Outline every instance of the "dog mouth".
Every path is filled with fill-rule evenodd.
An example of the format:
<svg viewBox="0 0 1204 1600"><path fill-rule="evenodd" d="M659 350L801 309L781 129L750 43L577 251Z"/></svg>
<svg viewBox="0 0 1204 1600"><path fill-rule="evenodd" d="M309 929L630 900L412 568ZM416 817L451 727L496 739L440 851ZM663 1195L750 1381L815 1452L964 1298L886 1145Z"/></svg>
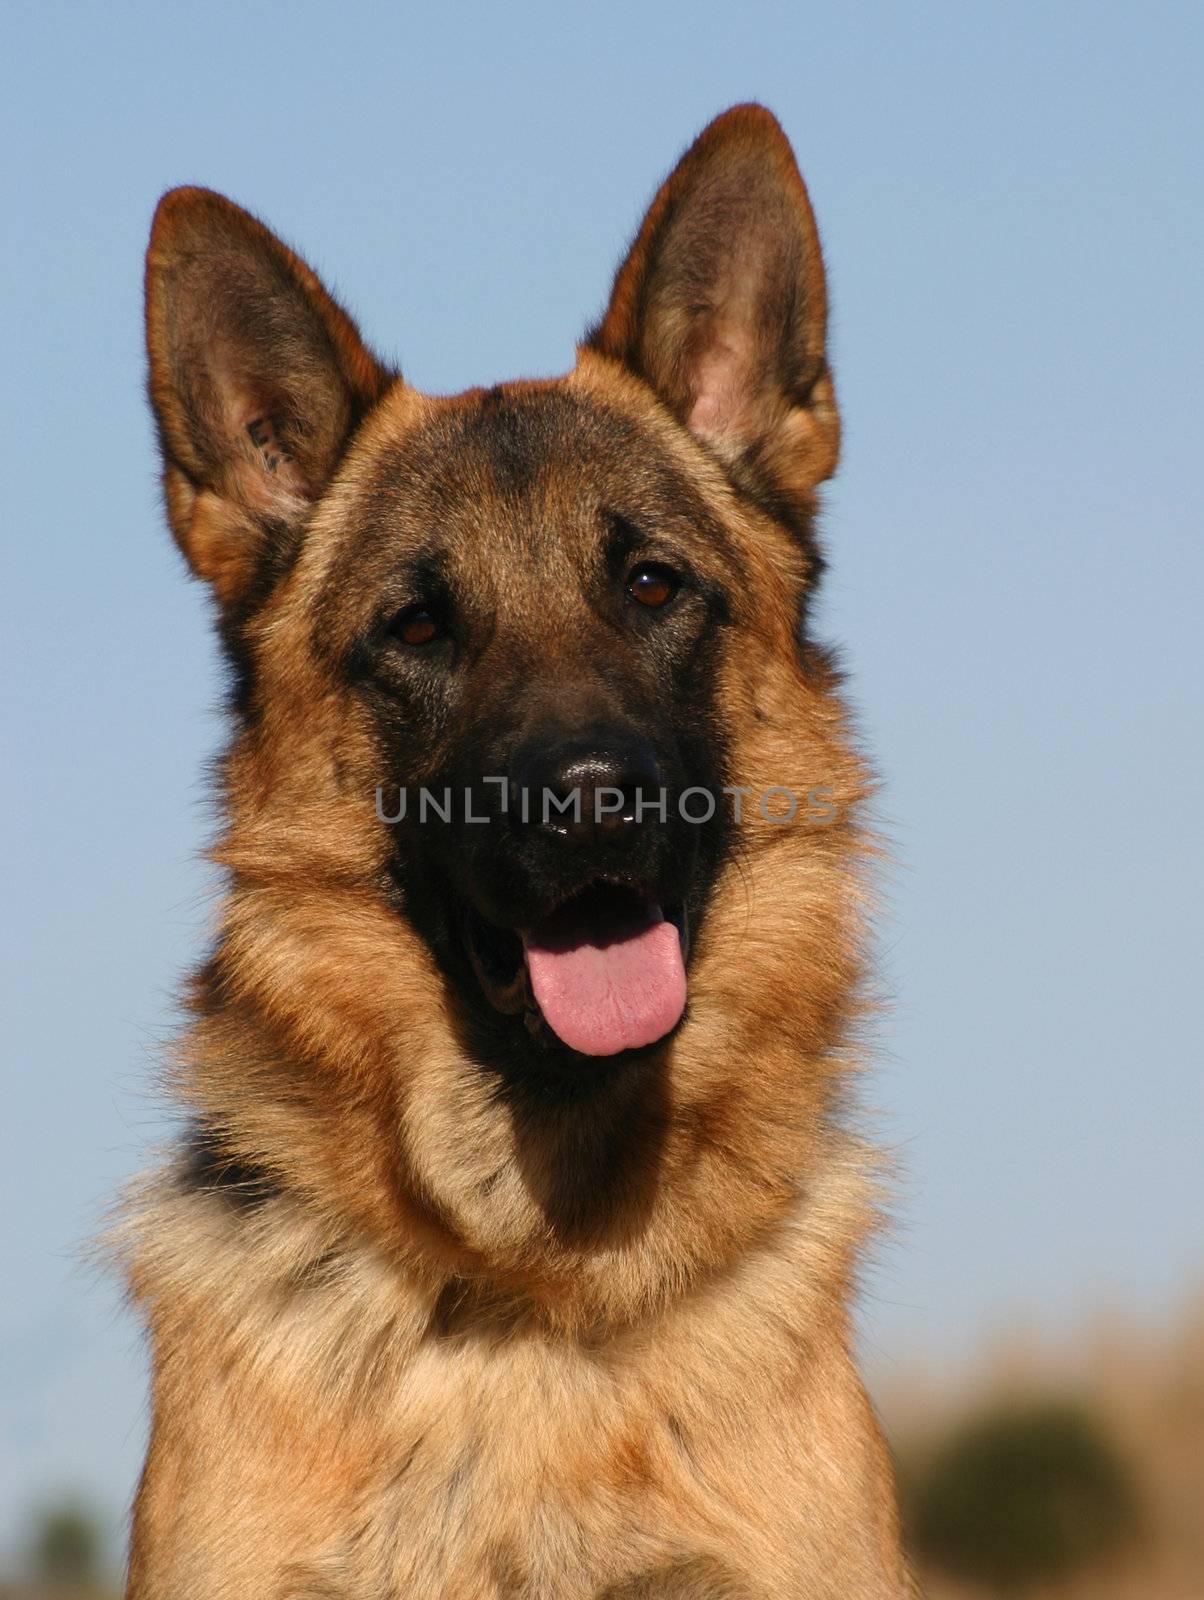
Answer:
<svg viewBox="0 0 1204 1600"><path fill-rule="evenodd" d="M606 1057L652 1045L672 1032L684 1013L687 995L688 920L682 904L662 908L651 895L627 885L600 880L591 882L528 925L511 929L488 922L472 908L464 907L463 930L467 954L485 997L498 1012L522 1016L531 1034L546 1043L553 1039L582 1057Z"/></svg>

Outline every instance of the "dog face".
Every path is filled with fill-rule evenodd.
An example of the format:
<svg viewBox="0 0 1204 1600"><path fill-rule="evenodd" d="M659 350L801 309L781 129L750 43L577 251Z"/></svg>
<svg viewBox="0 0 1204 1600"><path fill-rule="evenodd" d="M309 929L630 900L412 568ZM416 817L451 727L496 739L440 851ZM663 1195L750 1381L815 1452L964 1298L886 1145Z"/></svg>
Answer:
<svg viewBox="0 0 1204 1600"><path fill-rule="evenodd" d="M650 430L596 396L550 386L495 392L437 410L373 463L370 490L343 524L356 530L322 583L330 615L319 632L347 641L335 670L354 684L372 716L376 757L396 818L390 864L407 913L423 932L482 1036L480 1047L572 1066L564 1051L601 1058L657 1042L681 1016L689 927L698 925L723 844L723 731L714 701L714 656L731 614L727 542L721 522ZM518 1018L518 1027L493 1025L498 1015Z"/></svg>
<svg viewBox="0 0 1204 1600"><path fill-rule="evenodd" d="M606 1138L607 1182L639 1154L716 1137L718 1106L762 1157L764 1189L778 1161L766 1122L811 1127L849 1002L855 959L854 807L862 786L826 662L801 629L818 562L810 533L814 488L835 466L839 430L825 355L825 290L814 221L790 148L768 112L745 106L711 124L660 191L570 376L437 399L422 396L376 361L307 267L248 215L208 191L176 190L160 203L148 258L148 341L170 524L193 569L212 585L234 676L235 734L223 774L229 826L218 851L233 886L206 997L249 1006L307 1084L368 1105L383 1165L416 1173L439 1230L481 1249L482 1214L434 1151L438 1129L455 1145L457 1115L477 1116L482 1165L536 1188L543 1221L582 1211L557 1167L555 1105L593 1096L589 1140ZM260 1155L276 1139L245 1082L237 1114L223 1101L222 1127L255 1121ZM538 1108L507 1129L479 1083L493 1080ZM516 1178L511 1158L539 1121L540 1154ZM643 1132L615 1162L614 1140L633 1114ZM801 1053L815 1063L809 1080L787 1084Z"/></svg>

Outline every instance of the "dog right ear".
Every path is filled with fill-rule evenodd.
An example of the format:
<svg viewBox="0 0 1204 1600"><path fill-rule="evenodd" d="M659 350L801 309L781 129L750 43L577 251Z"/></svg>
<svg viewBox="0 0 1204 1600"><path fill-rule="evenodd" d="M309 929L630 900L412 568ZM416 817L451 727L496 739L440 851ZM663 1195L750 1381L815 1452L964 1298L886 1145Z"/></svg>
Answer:
<svg viewBox="0 0 1204 1600"><path fill-rule="evenodd" d="M588 347L619 362L647 382L680 421L716 455L737 481L767 491L774 499L809 508L814 489L835 470L839 446L839 420L826 351L827 298L820 244L810 201L787 137L772 114L759 105L742 105L719 116L702 132L661 187L619 272L605 316L587 338Z"/></svg>
<svg viewBox="0 0 1204 1600"><path fill-rule="evenodd" d="M394 377L366 350L352 321L326 292L313 272L256 219L220 195L203 189L179 188L165 194L156 210L146 262L146 316L150 397L158 425L168 517L174 535L195 573L210 582L222 604L231 604L250 585L264 555L295 531L327 484L351 432Z"/></svg>

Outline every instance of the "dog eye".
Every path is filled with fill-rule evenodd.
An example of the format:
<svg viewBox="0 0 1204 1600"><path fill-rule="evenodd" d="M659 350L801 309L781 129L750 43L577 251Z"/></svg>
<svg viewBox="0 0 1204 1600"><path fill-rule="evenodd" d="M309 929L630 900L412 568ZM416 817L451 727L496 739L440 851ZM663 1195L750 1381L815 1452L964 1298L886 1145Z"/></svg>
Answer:
<svg viewBox="0 0 1204 1600"><path fill-rule="evenodd" d="M652 609L662 608L670 602L679 589L681 580L670 568L655 563L643 563L633 568L627 579L627 593L643 606Z"/></svg>
<svg viewBox="0 0 1204 1600"><path fill-rule="evenodd" d="M393 618L389 626L390 635L408 647L419 648L429 644L439 637L442 631L439 623L431 611L420 605L413 605L403 609Z"/></svg>

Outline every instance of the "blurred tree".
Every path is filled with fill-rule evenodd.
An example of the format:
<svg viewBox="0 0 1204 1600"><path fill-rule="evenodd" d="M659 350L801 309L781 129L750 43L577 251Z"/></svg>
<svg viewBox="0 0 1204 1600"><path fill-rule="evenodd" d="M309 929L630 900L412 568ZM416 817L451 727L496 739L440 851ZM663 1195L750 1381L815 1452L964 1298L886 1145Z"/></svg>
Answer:
<svg viewBox="0 0 1204 1600"><path fill-rule="evenodd" d="M37 1516L31 1547L32 1563L37 1580L51 1588L72 1591L88 1591L99 1587L103 1536L97 1518L82 1504L73 1501L47 1507Z"/></svg>
<svg viewBox="0 0 1204 1600"><path fill-rule="evenodd" d="M1102 1430L1083 1408L1066 1403L1049 1403L991 1413L963 1427L941 1449L914 1490L912 1538L917 1552L950 1574L1008 1593L1079 1571L1126 1542L1136 1529L1137 1511L1128 1473Z"/></svg>

